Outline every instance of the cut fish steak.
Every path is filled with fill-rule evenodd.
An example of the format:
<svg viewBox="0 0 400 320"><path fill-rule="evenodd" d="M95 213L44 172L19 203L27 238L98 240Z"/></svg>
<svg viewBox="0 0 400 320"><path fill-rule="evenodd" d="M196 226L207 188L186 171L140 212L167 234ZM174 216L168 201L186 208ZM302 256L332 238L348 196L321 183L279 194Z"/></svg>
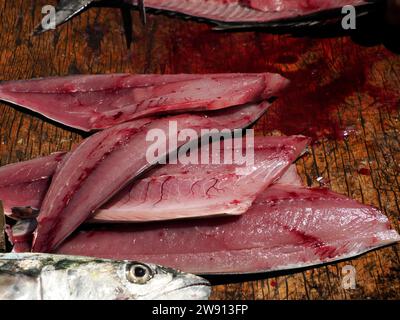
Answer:
<svg viewBox="0 0 400 320"><path fill-rule="evenodd" d="M254 154L246 150L247 139L236 139L213 143L206 151L209 155L208 164L201 164L201 153L196 153L197 159L193 159L197 164L173 164L161 165L148 172L145 176L130 184L94 213L90 221L107 223L118 222L138 222L224 215L242 214L248 210L258 194L283 175L290 165L304 149L310 139L302 136L292 136L290 137L256 137L253 144L248 148L254 148ZM46 182L37 186L31 184L33 177L29 176L27 180L22 182L17 191L24 195L24 186L28 194L39 195L35 200L24 196L23 203L19 202L18 208L12 208L14 198L8 199L9 194L12 194L13 184L3 188L5 192L1 193L0 188L0 198L5 204L7 215L18 219L34 217L33 209L40 209L42 198L46 193L51 177ZM248 157L255 157L249 163L240 164L234 161L235 153L248 153ZM24 163L0 168L0 173L12 168L18 170L20 174L19 180L24 176L24 171L17 168L24 167ZM55 158L51 156L40 161L50 161ZM219 160L220 164L212 164L213 160ZM30 201L36 205L30 205Z"/></svg>
<svg viewBox="0 0 400 320"><path fill-rule="evenodd" d="M63 160L55 174L50 187L43 202L38 220L38 226L33 245L33 252L51 252L70 234L83 222L87 220L93 213L136 178L166 158L174 150L161 152L149 162L146 153L154 143L147 141L146 136L152 130L157 130L166 133L166 143L169 144L172 139L176 139L177 132L189 128L200 136L203 129L231 130L245 128L252 124L262 116L269 107L269 103L265 102L260 104L232 108L201 115L187 114L157 119L143 119L122 124L100 132L86 139ZM169 132L171 122L176 124L176 132ZM191 140L177 142L177 148L182 146Z"/></svg>
<svg viewBox="0 0 400 320"><path fill-rule="evenodd" d="M5 82L0 85L0 99L29 109L55 121L70 127L85 131L104 129L120 123L157 114L174 113L185 113L191 111L200 111L221 109L238 105L259 102L277 96L281 90L287 86L288 80L277 74L263 73L261 74L226 74L190 75L186 74L176 75L134 75L126 74L84 75L50 78Z"/></svg>
<svg viewBox="0 0 400 320"><path fill-rule="evenodd" d="M155 263L159 263L197 274L231 274L264 272L304 267L353 257L373 249L399 241L400 235L391 228L387 217L376 209L359 203L346 197L325 189L310 189L305 187L276 184L259 195L251 209L241 216L220 218L209 220L190 220L139 225L85 225L76 232L57 249L58 254L83 254L96 257L123 259L135 259Z"/></svg>

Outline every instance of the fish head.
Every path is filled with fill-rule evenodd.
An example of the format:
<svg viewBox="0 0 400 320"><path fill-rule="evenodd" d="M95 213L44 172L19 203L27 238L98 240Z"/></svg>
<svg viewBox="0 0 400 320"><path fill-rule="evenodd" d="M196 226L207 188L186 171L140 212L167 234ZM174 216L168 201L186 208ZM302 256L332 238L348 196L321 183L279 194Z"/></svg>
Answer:
<svg viewBox="0 0 400 320"><path fill-rule="evenodd" d="M207 299L211 291L209 282L197 276L152 264L128 261L118 261L85 257L29 253L9 253L0 255L0 299L8 299L61 300L149 300L153 299L170 300L174 299L197 300Z"/></svg>
<svg viewBox="0 0 400 320"><path fill-rule="evenodd" d="M120 273L121 280L125 289L119 298L124 299L129 299L133 297L138 300L148 300L152 299L163 300L207 300L211 292L210 283L206 280L200 277L169 268L157 265L138 262L129 262L127 261L123 267L123 273Z"/></svg>

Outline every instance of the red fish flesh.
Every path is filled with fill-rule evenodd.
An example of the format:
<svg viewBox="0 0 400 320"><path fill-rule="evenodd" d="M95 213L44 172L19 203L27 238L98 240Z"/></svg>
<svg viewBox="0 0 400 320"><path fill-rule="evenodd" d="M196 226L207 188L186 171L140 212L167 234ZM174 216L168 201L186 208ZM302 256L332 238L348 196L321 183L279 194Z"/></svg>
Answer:
<svg viewBox="0 0 400 320"><path fill-rule="evenodd" d="M222 274L253 273L297 268L320 264L353 257L379 247L400 241L400 236L396 231L391 229L387 217L376 209L359 203L346 197L325 189L311 189L303 187L277 184L269 188L257 198L250 210L241 216L220 218L209 220L198 220L139 225L86 225L65 241L55 252L62 254L84 255L102 258L130 259L162 264L189 272L201 274Z"/></svg>
<svg viewBox="0 0 400 320"><path fill-rule="evenodd" d="M51 178L56 170L58 163L64 158L64 153L55 153L47 157L39 158L32 160L0 167L0 198L3 202L5 214L10 215L12 207L21 207L29 206L36 209L40 208L43 199L51 182Z"/></svg>
<svg viewBox="0 0 400 320"><path fill-rule="evenodd" d="M205 217L223 215L235 215L244 213L250 208L257 195L282 176L291 164L305 148L310 139L300 136L290 137L261 137L255 139L254 148L254 163L247 166L221 164L217 165L210 164L186 165L165 165L151 171L147 177L138 181L127 188L110 202L97 211L93 218L94 222L138 222L197 217Z"/></svg>
<svg viewBox="0 0 400 320"><path fill-rule="evenodd" d="M51 252L71 233L92 214L132 181L143 173L157 164L171 153L166 150L149 162L146 154L152 144L145 138L152 129L167 133L166 142L169 143L176 133L188 128L193 129L199 136L203 129L231 130L244 128L252 124L262 116L270 106L266 102L259 104L233 108L202 115L182 115L151 120L147 119L138 120L122 124L100 132L86 139L63 160L55 174L50 187L43 202L38 220L38 226L33 245L33 252ZM177 132L168 132L172 121L175 122ZM176 149L182 146L188 141L177 142Z"/></svg>
<svg viewBox="0 0 400 320"><path fill-rule="evenodd" d="M21 208L5 214L18 222L13 227L6 230L10 241L13 245L14 252L27 252L31 250L33 234L37 226L36 220L38 213L28 208ZM174 165L169 164L153 168L147 175L147 177L152 177L157 180L166 175L169 171L169 177L173 177L174 181L184 180L186 175L196 174L199 170L199 165L184 165L180 164ZM109 208L105 207L97 211L98 217L94 216L89 222L97 223L101 222L106 223L116 223L116 214L109 214L106 212L114 212L113 207L110 203L117 202L121 202L117 199L127 199L131 193L134 197L135 187L135 182L117 195L114 200L110 200ZM282 185L303 186L299 176L295 165L291 165L284 174L274 183ZM236 171L237 166L219 165L211 165L209 166L201 165L203 171L208 170L215 175L226 170L231 174ZM180 201L180 195L176 194L176 202L180 204L175 209L179 211L182 208L186 208L187 202ZM268 139L270 144L276 144L277 141L273 142L274 139L281 139L278 137L268 137L266 138L258 138L257 145L260 145L261 140ZM132 204L130 209L127 208L131 215L136 213L135 208ZM199 212L200 215L205 215L207 211L207 203L205 203L204 212ZM259 156L262 160L261 154L257 155L257 151L265 148L259 148L255 151L257 159ZM140 183L141 180L146 180L149 178L143 178L137 182ZM162 220L167 220L164 213ZM292 146L297 147L299 143L296 143ZM297 137L291 137L288 139L294 139ZM263 145L268 144L264 140ZM106 213L99 213L103 210ZM279 141L282 145L283 140ZM302 140L299 140L301 146ZM149 216L152 215L149 211ZM299 150L302 148L296 148ZM145 218L148 219L147 215Z"/></svg>
<svg viewBox="0 0 400 320"><path fill-rule="evenodd" d="M131 75L127 74L85 75L6 82L0 85L0 99L24 107L62 124L85 131L104 129L120 123L152 115L170 113L183 113L191 111L200 111L221 109L244 104L259 102L277 96L281 90L287 86L288 80L277 74L262 73L264 74L221 74L199 75Z"/></svg>
<svg viewBox="0 0 400 320"><path fill-rule="evenodd" d="M138 222L221 215L241 214L247 211L258 194L283 175L289 166L305 148L310 139L300 136L290 137L256 137L254 143L254 163L240 165L236 163L224 164L224 155L228 149L231 160L237 150L232 148L232 143L223 149L224 143L218 148L211 147L209 164L170 164L159 166L153 169L142 178L126 187L95 213L91 221L96 222ZM18 172L19 185L6 185L0 188L0 197L3 201L5 209L5 214L15 219L33 218L38 212L51 180L52 172L46 173L41 170L41 164L53 162L57 164L62 157L61 153L57 158L52 155L41 159L11 165L0 168L0 175L10 173ZM211 164L215 153L220 153L221 164ZM28 164L37 165L34 175L25 170ZM286 177L294 176L297 180L296 170L290 167L291 175L285 173ZM245 141L237 145L245 152ZM40 184L35 184L36 180L40 180Z"/></svg>

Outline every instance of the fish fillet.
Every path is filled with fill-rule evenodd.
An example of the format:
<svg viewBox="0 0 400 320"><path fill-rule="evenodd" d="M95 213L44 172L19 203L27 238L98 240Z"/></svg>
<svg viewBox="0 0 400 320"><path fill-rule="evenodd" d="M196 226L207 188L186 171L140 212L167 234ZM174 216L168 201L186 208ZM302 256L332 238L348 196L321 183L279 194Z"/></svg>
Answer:
<svg viewBox="0 0 400 320"><path fill-rule="evenodd" d="M168 144L175 138L177 133L189 128L194 130L196 134L201 135L203 129L231 130L245 128L252 124L262 116L270 105L266 102L259 104L233 108L202 115L189 114L152 120L148 119L138 120L122 124L100 132L86 139L63 160L55 174L50 187L43 202L38 220L38 225L33 246L33 252L51 252L70 234L83 222L105 203L137 177L163 160L170 152L165 150L149 161L145 154L153 144L146 140L147 133L153 130L163 131L167 134L166 140ZM187 137L185 141L177 141L177 149L188 142ZM171 123L175 123L177 132L169 132Z"/></svg>
<svg viewBox="0 0 400 320"><path fill-rule="evenodd" d="M244 165L175 165L171 164L162 166L151 172L145 177L127 188L111 201L96 212L93 218L93 222L136 222L205 217L223 215L235 215L244 213L250 208L257 195L282 176L291 164L305 148L310 139L300 136L291 137L264 137L255 139L254 164Z"/></svg>
<svg viewBox="0 0 400 320"><path fill-rule="evenodd" d="M20 207L17 212L14 210L7 215L18 222L11 228L6 229L9 239L13 245L13 252L27 252L31 251L33 234L37 226L37 213L27 208ZM157 180L161 177L165 176L165 172L171 171L169 176L174 178L178 183L182 178L184 180L186 175L191 175L196 173L198 165L185 165L179 164L173 165L169 164L161 166L155 168L148 173L146 177L152 177ZM116 214L111 203L121 201L116 199L127 199L135 190L134 183L117 195L114 200L111 200L109 206L104 206L104 209L98 210L98 218L95 214L87 223L116 223ZM274 183L279 184L301 186L302 184L295 165L291 165L283 175ZM212 165L208 166L202 165L203 170L207 167L208 174L218 175L226 169L230 176L236 171L237 166L217 165ZM272 141L279 139L281 144L285 138L273 137L268 137L264 138L257 138L257 144L259 145L263 142L262 147L257 148L255 157L263 159L262 154L257 154L261 150L265 151L265 146L274 144L278 141ZM187 208L187 202L180 201L180 197L176 194L176 211L183 210L180 208ZM131 204L130 207L126 206L126 211L132 216L136 217L137 213L135 206ZM208 204L204 201L204 212L199 212L200 216L204 216L209 213L207 210ZM161 220L167 220L169 217L164 214ZM252 192L252 198L258 192ZM151 212L147 212L149 216L153 216ZM150 221L147 215L144 219ZM297 143L292 147L298 147ZM255 161L258 168L258 161ZM149 179L144 178L138 181ZM221 196L222 201L226 200ZM281 174L284 170L285 169L281 169ZM220 203L223 207L224 202ZM151 205L150 210L154 209ZM184 217L188 218L187 213ZM153 219L157 220L158 216ZM177 218L175 214L173 218Z"/></svg>
<svg viewBox="0 0 400 320"><path fill-rule="evenodd" d="M6 166L0 167L0 200L3 200L5 214L10 215L12 207L21 207L29 206L33 208L39 209L43 199L50 184L53 175L59 162L63 159L65 153L54 153L52 155L28 161L12 164Z"/></svg>
<svg viewBox="0 0 400 320"><path fill-rule="evenodd" d="M186 74L176 75L141 75L119 74L97 75L84 75L5 82L0 84L0 99L31 110L67 126L85 131L104 129L124 122L152 115L170 113L185 113L191 111L215 110L245 104L258 102L277 96L281 90L287 86L288 80L277 74L263 73L261 74L228 74L190 75Z"/></svg>
<svg viewBox="0 0 400 320"><path fill-rule="evenodd" d="M391 229L387 217L377 210L325 189L311 189L303 187L277 184L269 188L257 198L250 210L241 216L220 218L210 220L184 221L142 225L130 225L84 226L58 248L57 253L68 254L84 254L89 256L120 259L133 259L156 263L160 263L189 272L201 274L221 274L254 273L280 270L304 267L354 257L367 251L399 241L400 237L396 231Z"/></svg>
<svg viewBox="0 0 400 320"><path fill-rule="evenodd" d="M228 164L224 163L226 157L234 160L234 154L239 151L232 147L232 142L238 143L238 139L213 143L207 152L209 155L208 164L173 164L161 165L153 169L142 178L129 185L95 213L91 220L93 222L139 222L219 215L225 215L240 214L246 212L252 204L258 194L283 175L290 165L304 149L309 142L308 138L299 136L289 137L256 137L254 143L254 160L248 164L239 164L232 161ZM53 172L47 176L40 169L43 162L48 163L52 161L56 164L62 156L60 153L58 158L51 156L32 161L20 163L0 168L0 175L5 174L9 171L18 173L19 184L6 185L0 188L0 196L6 207L5 214L18 220L35 216L41 206L42 200L47 191ZM34 162L37 166L35 175L29 174L25 169L29 163L33 168ZM242 140L238 145L243 154L246 150L246 141ZM213 164L212 161L220 158L222 164ZM201 153L197 157L197 163L200 163ZM34 183L39 179L40 184ZM295 171L294 175L297 180L297 175Z"/></svg>

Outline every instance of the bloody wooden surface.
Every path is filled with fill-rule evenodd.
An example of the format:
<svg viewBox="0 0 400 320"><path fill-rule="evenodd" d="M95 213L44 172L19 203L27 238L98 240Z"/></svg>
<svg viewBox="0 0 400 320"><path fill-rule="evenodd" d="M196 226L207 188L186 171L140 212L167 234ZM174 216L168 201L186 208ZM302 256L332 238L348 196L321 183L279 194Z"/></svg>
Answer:
<svg viewBox="0 0 400 320"><path fill-rule="evenodd" d="M140 25L137 13L133 13L135 43L127 50L119 9L93 8L57 30L38 37L31 37L30 33L41 18L41 8L54 0L0 0L0 80L8 80L82 73L108 73L112 72L153 73L259 72L266 71L280 72L292 80L292 85L283 98L278 101L269 114L256 125L258 134L305 134L315 138L316 143L298 163L298 168L306 184L316 186L323 184L336 191L368 204L381 208L390 219L392 226L399 231L400 197L400 162L399 121L400 57L379 44L367 47L357 44L349 37L318 38L314 37L294 37L256 32L233 33L213 32L208 25L164 16L149 16L146 28ZM400 298L400 270L399 245L393 245L351 260L301 271L262 275L255 277L233 277L218 279L212 295L213 299L335 299ZM82 139L81 135L10 105L0 103L0 165L46 155L55 151L68 150ZM356 290L342 289L342 268L347 265L353 265L357 271Z"/></svg>

